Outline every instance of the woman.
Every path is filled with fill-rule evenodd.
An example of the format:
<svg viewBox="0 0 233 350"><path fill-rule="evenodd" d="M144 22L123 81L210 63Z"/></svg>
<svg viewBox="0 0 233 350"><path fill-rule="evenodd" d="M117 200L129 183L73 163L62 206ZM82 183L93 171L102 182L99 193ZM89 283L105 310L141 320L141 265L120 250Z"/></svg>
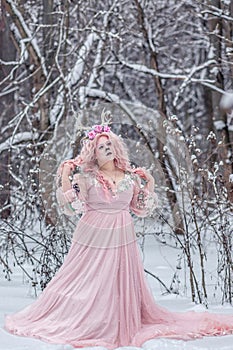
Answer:
<svg viewBox="0 0 233 350"><path fill-rule="evenodd" d="M120 137L114 134L107 125L96 125L88 134L88 139L84 144L80 154L76 159L66 161L60 166L58 174L59 187L57 193L59 203L66 214L82 214L74 233L70 250L61 268L36 301L25 309L14 315L6 317L6 329L15 334L38 338L52 343L69 344L75 347L102 346L112 349L121 346L140 346L147 340L158 337L164 337L180 339L192 339L208 335L233 334L233 316L210 314L206 312L198 313L193 312L173 313L156 305L152 294L147 284L137 243L130 211L141 217L148 216L156 204L156 197L154 193L154 178L142 168L132 168L129 163L126 147Z"/></svg>

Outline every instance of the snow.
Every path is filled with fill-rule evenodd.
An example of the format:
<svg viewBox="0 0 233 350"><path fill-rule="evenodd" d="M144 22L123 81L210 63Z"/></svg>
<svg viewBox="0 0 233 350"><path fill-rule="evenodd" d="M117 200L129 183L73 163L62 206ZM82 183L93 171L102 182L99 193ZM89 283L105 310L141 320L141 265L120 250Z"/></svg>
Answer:
<svg viewBox="0 0 233 350"><path fill-rule="evenodd" d="M18 311L30 304L35 300L34 294L29 284L25 283L22 272L16 267L11 282L5 280L2 272L0 272L0 328L1 350L29 350L33 349L40 350L71 350L74 348L70 345L48 344L36 339L20 337L10 334L3 329L4 319L4 315ZM145 244L145 254L142 254L145 268L161 278L166 285L169 285L174 268L177 264L177 257L179 253L179 249L171 244L165 245L152 237L148 237ZM191 341L185 341L169 339L162 339L164 338L150 340L144 343L142 348L134 347L119 347L118 350L140 350L138 349L150 350L232 350L233 337L233 336L207 337ZM154 278L147 274L147 278L157 303L171 310L178 311L194 310L199 311L205 310L203 305L196 305L190 301L190 297L183 295L168 294L164 295L164 290L158 282ZM209 307L209 311L223 313L232 313L232 306L228 305L221 306L218 301L212 299L212 303ZM213 264L215 259L214 245L209 255L209 265ZM89 347L84 350L107 350L102 347ZM181 284L185 282L181 271Z"/></svg>
<svg viewBox="0 0 233 350"><path fill-rule="evenodd" d="M214 125L217 131L218 130L223 130L226 126L226 125L223 120L216 120L215 122L214 120Z"/></svg>
<svg viewBox="0 0 233 350"><path fill-rule="evenodd" d="M220 106L222 109L229 110L233 108L233 92L231 91L227 91L229 92L225 92L222 97L220 102Z"/></svg>

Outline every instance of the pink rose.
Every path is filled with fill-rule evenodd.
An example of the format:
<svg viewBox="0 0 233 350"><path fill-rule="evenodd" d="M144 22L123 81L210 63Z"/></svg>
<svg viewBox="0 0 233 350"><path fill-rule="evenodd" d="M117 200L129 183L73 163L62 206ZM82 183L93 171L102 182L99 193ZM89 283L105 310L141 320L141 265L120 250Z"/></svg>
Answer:
<svg viewBox="0 0 233 350"><path fill-rule="evenodd" d="M110 127L108 126L104 126L104 132L109 132L110 131Z"/></svg>
<svg viewBox="0 0 233 350"><path fill-rule="evenodd" d="M94 127L94 131L98 133L101 133L103 130L102 125L95 125Z"/></svg>
<svg viewBox="0 0 233 350"><path fill-rule="evenodd" d="M90 140L93 140L95 138L96 134L97 133L93 130L89 132L88 131L88 136Z"/></svg>

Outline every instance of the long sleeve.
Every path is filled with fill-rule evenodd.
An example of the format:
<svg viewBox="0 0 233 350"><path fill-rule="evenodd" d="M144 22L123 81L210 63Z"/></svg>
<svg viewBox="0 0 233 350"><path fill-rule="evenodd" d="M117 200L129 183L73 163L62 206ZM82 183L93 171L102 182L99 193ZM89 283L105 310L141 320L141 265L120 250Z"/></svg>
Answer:
<svg viewBox="0 0 233 350"><path fill-rule="evenodd" d="M56 195L59 206L64 214L71 216L73 215L82 214L85 210L85 203L87 199L88 189L88 180L86 175L82 174L74 174L72 180L70 180L70 189L64 191L62 187L61 181L59 181L57 190ZM62 178L62 170L60 173L61 180Z"/></svg>
<svg viewBox="0 0 233 350"><path fill-rule="evenodd" d="M141 185L141 181L139 176L135 175L133 196L130 205L130 209L133 213L139 217L146 217L152 214L154 210L157 206L157 196L154 191L149 191L145 184L145 186Z"/></svg>

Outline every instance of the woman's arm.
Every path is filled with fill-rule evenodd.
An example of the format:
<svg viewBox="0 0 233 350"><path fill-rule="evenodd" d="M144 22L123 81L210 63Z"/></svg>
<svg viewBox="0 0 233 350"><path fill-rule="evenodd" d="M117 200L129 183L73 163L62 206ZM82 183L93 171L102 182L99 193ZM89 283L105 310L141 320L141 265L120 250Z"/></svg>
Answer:
<svg viewBox="0 0 233 350"><path fill-rule="evenodd" d="M132 171L135 173L134 187L134 191L132 199L130 204L130 208L133 213L140 217L144 217L148 216L152 214L157 205L157 197L154 191L154 179L149 173L149 172L141 168L137 168ZM142 184L141 178L144 180L145 184Z"/></svg>
<svg viewBox="0 0 233 350"><path fill-rule="evenodd" d="M61 209L65 214L70 215L80 214L84 211L84 207L85 203L87 190L86 185L86 180L84 176L80 178L79 174L72 175L72 172L75 168L75 164L74 160L67 160L60 165L58 172L60 179L58 182L58 187L56 192L58 203Z"/></svg>
<svg viewBox="0 0 233 350"><path fill-rule="evenodd" d="M63 167L61 178L62 187L62 191L65 192L72 189L71 181L69 177L71 174L71 170L73 170L73 168L71 164L67 163L65 163Z"/></svg>

